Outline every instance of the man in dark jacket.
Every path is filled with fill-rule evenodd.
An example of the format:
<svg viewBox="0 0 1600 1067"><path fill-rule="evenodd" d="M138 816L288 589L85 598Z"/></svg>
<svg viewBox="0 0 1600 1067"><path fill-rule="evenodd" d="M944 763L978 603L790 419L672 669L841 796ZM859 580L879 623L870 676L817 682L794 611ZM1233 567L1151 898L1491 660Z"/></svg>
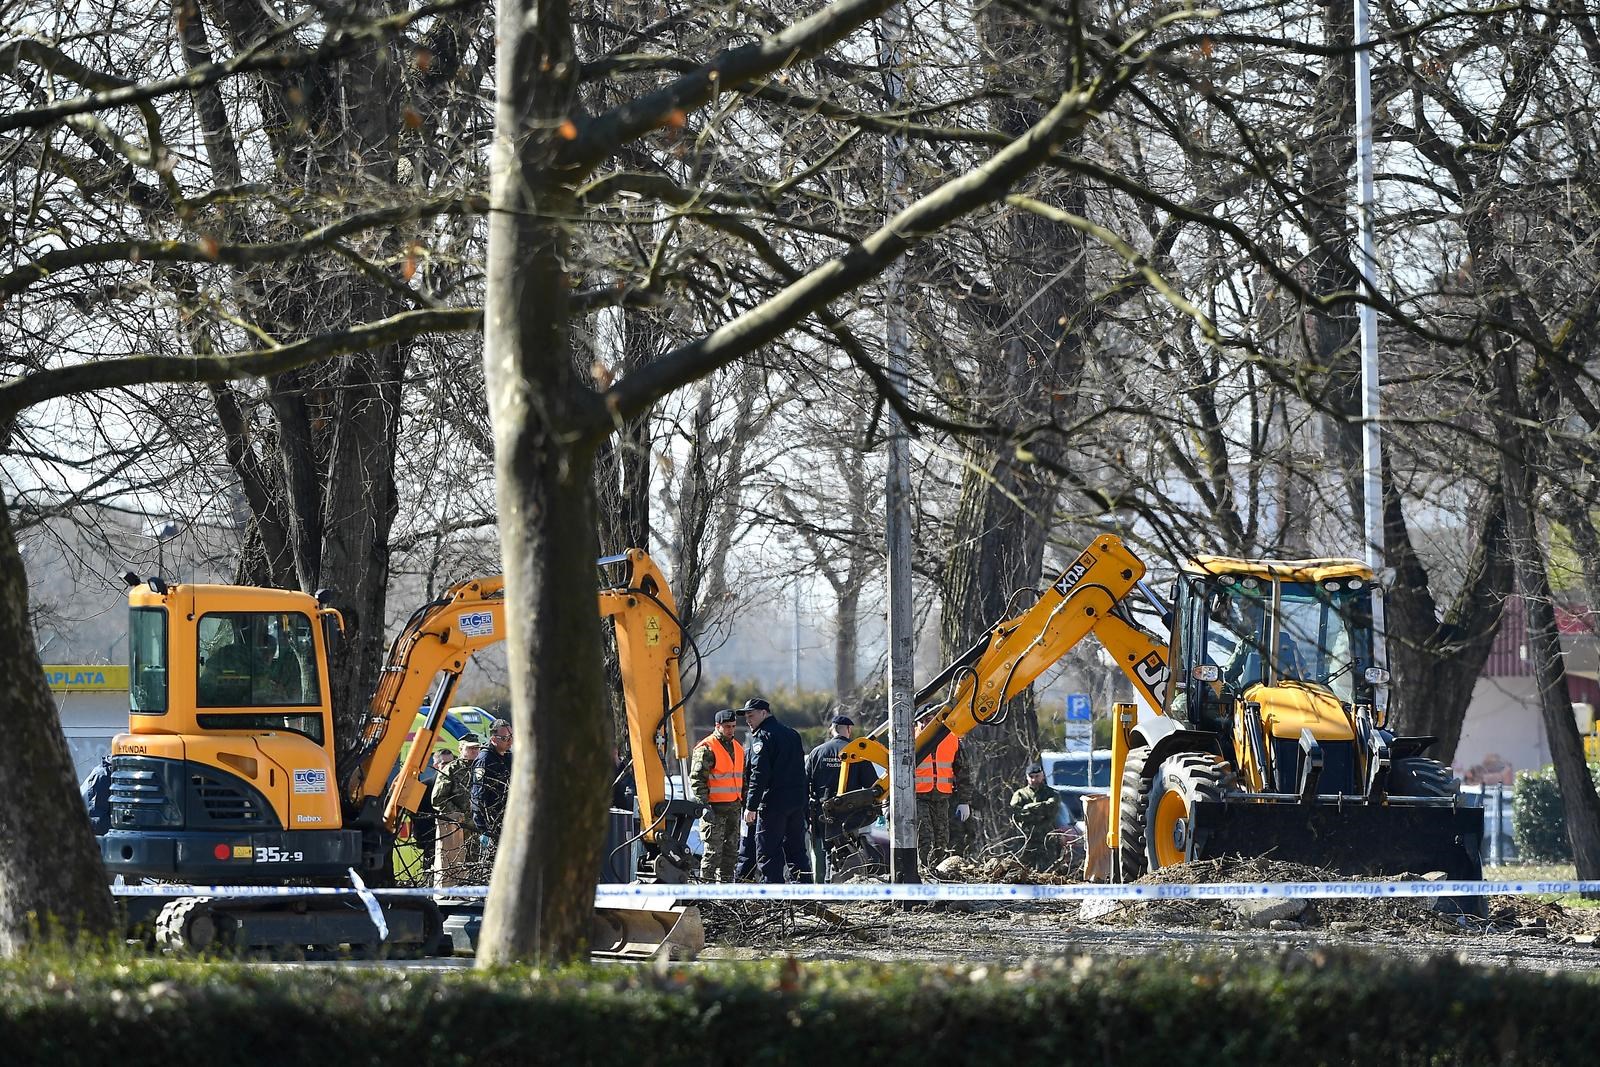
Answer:
<svg viewBox="0 0 1600 1067"><path fill-rule="evenodd" d="M496 719L491 726L489 745L480 752L474 764L471 788L471 817L480 833L481 860L492 862L494 846L500 837L508 793L512 756L512 726L507 720Z"/></svg>
<svg viewBox="0 0 1600 1067"><path fill-rule="evenodd" d="M850 743L854 721L842 714L835 714L830 722L831 736L812 750L806 757L805 766L810 798L810 837L813 871L818 881L826 881L828 874L827 855L829 844L843 835L872 822L875 812L871 810L855 813L844 821L826 820L823 815L823 805L839 793L839 780L843 749ZM870 762L858 761L850 764L848 791L870 787L877 781L878 772Z"/></svg>
<svg viewBox="0 0 1600 1067"><path fill-rule="evenodd" d="M783 883L785 862L792 881L811 883L812 877L804 839L808 794L802 742L798 733L775 719L766 700L752 697L741 710L750 729L747 756L745 822L754 825L758 859L764 882Z"/></svg>
<svg viewBox="0 0 1600 1067"><path fill-rule="evenodd" d="M112 775L112 761L110 755L106 755L84 780L79 788L88 812L92 831L97 837L105 834L110 828L110 805L109 798Z"/></svg>

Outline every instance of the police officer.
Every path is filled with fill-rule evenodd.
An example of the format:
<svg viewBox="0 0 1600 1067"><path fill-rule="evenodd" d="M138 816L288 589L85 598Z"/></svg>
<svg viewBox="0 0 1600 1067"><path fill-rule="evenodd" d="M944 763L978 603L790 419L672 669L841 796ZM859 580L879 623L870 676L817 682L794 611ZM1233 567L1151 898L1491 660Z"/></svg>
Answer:
<svg viewBox="0 0 1600 1067"><path fill-rule="evenodd" d="M1042 765L1035 763L1027 768L1028 784L1014 792L1009 803L1014 820L1023 831L1024 839L1020 859L1035 870L1042 870L1049 866L1048 834L1055 829L1059 818L1060 800L1054 789L1045 783Z"/></svg>
<svg viewBox="0 0 1600 1067"><path fill-rule="evenodd" d="M107 753L80 785L80 791L88 811L91 828L95 836L102 836L110 830L110 788L112 780L112 757Z"/></svg>
<svg viewBox="0 0 1600 1067"><path fill-rule="evenodd" d="M838 794L843 749L850 743L854 721L844 714L835 714L830 721L830 737L814 748L806 757L805 768L810 799L809 837L813 871L818 881L826 881L828 872L827 853L830 842L872 820L872 811L866 811L847 818L843 823L824 817L823 805ZM848 790L867 788L875 784L878 774L873 765L865 760L850 763Z"/></svg>
<svg viewBox="0 0 1600 1067"><path fill-rule="evenodd" d="M745 822L754 826L758 859L764 882L783 883L786 862L792 881L811 882L812 877L804 839L808 794L802 742L798 733L775 719L766 700L752 697L743 708L750 731L748 770L746 779Z"/></svg>
<svg viewBox="0 0 1600 1067"><path fill-rule="evenodd" d="M511 749L513 739L511 723L503 719L495 719L491 727L488 747L482 750L474 762L471 791L471 813L473 822L478 829L481 859L492 862L494 847L500 836L507 802L512 761Z"/></svg>
<svg viewBox="0 0 1600 1067"><path fill-rule="evenodd" d="M700 870L702 881L734 881L739 846L746 762L744 746L734 738L737 715L732 709L716 712L714 731L696 745L691 763L690 780L693 798L708 807L705 817L705 849Z"/></svg>

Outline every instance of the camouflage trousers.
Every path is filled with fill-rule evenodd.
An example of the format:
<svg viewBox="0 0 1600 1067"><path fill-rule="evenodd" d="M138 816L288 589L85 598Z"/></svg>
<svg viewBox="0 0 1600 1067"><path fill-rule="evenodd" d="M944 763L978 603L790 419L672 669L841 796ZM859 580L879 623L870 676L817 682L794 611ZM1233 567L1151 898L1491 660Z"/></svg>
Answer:
<svg viewBox="0 0 1600 1067"><path fill-rule="evenodd" d="M733 882L739 855L740 835L743 818L743 808L739 801L709 804L704 819L704 853L700 870L701 881Z"/></svg>
<svg viewBox="0 0 1600 1067"><path fill-rule="evenodd" d="M936 863L949 853L950 845L951 794L930 792L916 794L916 808L919 848L919 856L924 865Z"/></svg>
<svg viewBox="0 0 1600 1067"><path fill-rule="evenodd" d="M1019 859L1025 864L1035 870L1046 870L1054 860L1054 850L1048 836L1050 826L1037 826L1025 829L1024 838Z"/></svg>

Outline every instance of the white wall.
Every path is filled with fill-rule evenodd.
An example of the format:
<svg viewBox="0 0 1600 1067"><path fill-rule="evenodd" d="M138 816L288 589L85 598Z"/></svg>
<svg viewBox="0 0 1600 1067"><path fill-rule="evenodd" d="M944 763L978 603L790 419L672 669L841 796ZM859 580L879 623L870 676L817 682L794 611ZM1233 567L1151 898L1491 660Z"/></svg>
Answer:
<svg viewBox="0 0 1600 1067"><path fill-rule="evenodd" d="M126 732L128 724L128 693L125 689L89 692L53 692L64 732L73 757L78 779L82 780L100 759L110 751L111 740L116 734Z"/></svg>
<svg viewBox="0 0 1600 1067"><path fill-rule="evenodd" d="M1495 753L1518 770L1535 770L1548 764L1551 758L1547 736L1537 703L1534 679L1530 677L1480 677L1475 685L1466 715L1454 762L1456 769L1463 771L1483 762L1486 756Z"/></svg>

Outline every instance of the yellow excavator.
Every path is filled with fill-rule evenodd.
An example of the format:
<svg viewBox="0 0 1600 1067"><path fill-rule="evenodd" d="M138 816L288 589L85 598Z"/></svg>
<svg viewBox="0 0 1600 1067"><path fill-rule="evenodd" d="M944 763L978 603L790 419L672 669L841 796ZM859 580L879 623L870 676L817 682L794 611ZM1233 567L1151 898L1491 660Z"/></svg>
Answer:
<svg viewBox="0 0 1600 1067"><path fill-rule="evenodd" d="M98 840L108 872L128 878L252 886L349 886L351 870L376 887L389 881L400 819L420 806L425 786L420 778L457 682L473 654L504 639L504 582L499 576L460 582L414 613L390 647L358 737L339 745L329 695L329 660L339 654L344 622L325 594L223 585L174 585L129 574L130 726L113 741L110 830ZM621 568L621 581L598 591L599 612L613 621L625 697L632 773L641 817L630 838L608 843L608 853L640 854L635 875L649 881L680 882L691 865L687 837L700 805L668 794L667 767L689 756L679 662L683 639L669 587L655 563L640 549L599 560L603 569ZM348 898L287 893L262 898L132 897L130 920L153 926L157 940L169 948L308 951L374 949L375 925L363 905ZM597 908L594 951L602 957L632 958L678 943L682 908ZM432 896L381 897L389 954L431 954L439 947L445 916ZM402 761L401 754L419 707L429 708Z"/></svg>
<svg viewBox="0 0 1600 1067"><path fill-rule="evenodd" d="M1376 590L1370 567L1349 559L1279 561L1203 556L1180 563L1169 608L1144 582L1145 565L1119 538L1109 534L1095 540L1029 608L1003 621L916 694L917 706L943 692L931 721L915 736L918 763L948 734L963 735L1001 715L1005 705L1090 633L1108 650L1152 713L1140 715L1140 704L1117 704L1111 780L1119 784L1118 806L1104 839L1088 845L1110 849L1113 876L1123 882L1174 864L1221 856L1272 857L1351 875L1442 872L1457 880L1481 878L1482 811L1462 805L1450 770L1422 754L1434 738L1395 736L1376 708L1389 673L1374 661L1371 602ZM884 802L889 784L886 776L870 787L842 793L827 807L831 818ZM851 743L843 759L890 765L880 729ZM1154 637L1133 617L1130 598L1136 591L1161 619L1168 637Z"/></svg>

